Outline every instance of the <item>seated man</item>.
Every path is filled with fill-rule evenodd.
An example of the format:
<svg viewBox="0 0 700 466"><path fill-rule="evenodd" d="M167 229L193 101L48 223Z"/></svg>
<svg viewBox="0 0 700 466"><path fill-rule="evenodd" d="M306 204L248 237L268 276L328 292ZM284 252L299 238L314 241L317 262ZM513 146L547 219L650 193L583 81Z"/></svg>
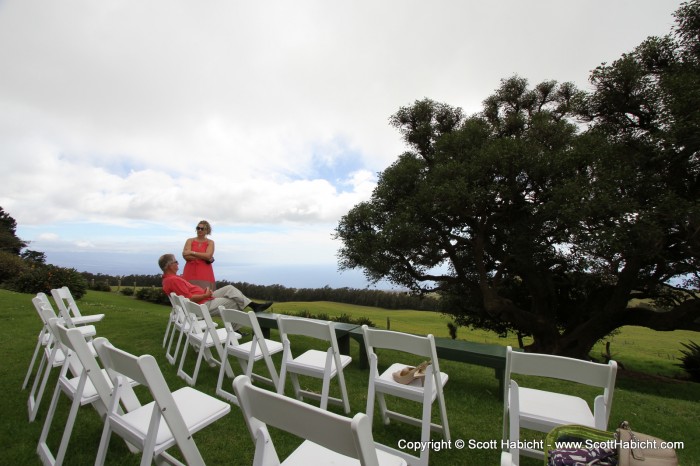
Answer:
<svg viewBox="0 0 700 466"><path fill-rule="evenodd" d="M239 290L232 285L228 285L218 289L213 292L209 288L205 289L191 283L176 274L179 268L178 262L173 254L164 254L159 259L158 263L163 272L162 287L164 292L169 295L172 292L199 304L205 304L212 315L219 315L219 306L223 305L225 308L242 310L246 307L250 307L254 312L262 312L271 306L273 302L266 302L261 304L253 302L248 298Z"/></svg>

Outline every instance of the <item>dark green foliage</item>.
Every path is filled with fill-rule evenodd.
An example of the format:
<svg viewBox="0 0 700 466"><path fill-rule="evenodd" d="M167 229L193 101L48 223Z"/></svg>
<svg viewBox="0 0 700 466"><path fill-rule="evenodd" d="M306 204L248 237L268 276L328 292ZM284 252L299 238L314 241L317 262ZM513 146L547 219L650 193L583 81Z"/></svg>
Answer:
<svg viewBox="0 0 700 466"><path fill-rule="evenodd" d="M170 305L170 300L160 287L145 287L137 290L136 295L135 293L136 298L142 300L158 304Z"/></svg>
<svg viewBox="0 0 700 466"><path fill-rule="evenodd" d="M17 255L6 251L0 251L0 284L19 276L22 271L27 268L27 264Z"/></svg>
<svg viewBox="0 0 700 466"><path fill-rule="evenodd" d="M28 244L16 236L16 229L17 225L15 219L6 212L0 206L0 251L8 252L14 255L19 255L21 250Z"/></svg>
<svg viewBox="0 0 700 466"><path fill-rule="evenodd" d="M335 317L330 317L328 313L311 314L311 312L307 310L301 310L294 314L295 316L303 318L330 321L360 325L366 325L370 327L376 327L376 325L369 319L365 317L355 318L345 313Z"/></svg>
<svg viewBox="0 0 700 466"><path fill-rule="evenodd" d="M109 281L101 281L97 282L93 281L89 284L89 290L110 292L111 291L111 287L108 282Z"/></svg>
<svg viewBox="0 0 700 466"><path fill-rule="evenodd" d="M87 283L80 273L72 268L65 268L52 265L34 265L26 268L15 278L7 282L8 287L18 292L35 294L41 292L51 295L50 294L51 289L60 288L66 285L70 290L72 295L75 299L79 299L84 295L87 288Z"/></svg>
<svg viewBox="0 0 700 466"><path fill-rule="evenodd" d="M683 355L682 359L682 364L677 365L681 367L690 375L691 381L700 382L700 345L691 341L687 343L681 343L687 350L680 350Z"/></svg>
<svg viewBox="0 0 700 466"><path fill-rule="evenodd" d="M651 38L613 63L601 65L591 73L592 93L579 92L572 84L549 81L531 86L518 75L504 80L492 95L484 100L482 112L466 117L460 109L426 99L400 109L391 119L409 148L381 174L371 199L357 205L340 220L335 235L343 244L339 252L340 269L361 268L371 281L387 280L420 294L439 293L444 311L453 314L456 324L533 337L527 350L585 358L596 342L623 325L641 325L657 330L700 330L700 188L700 12L700 1L682 4L674 31L663 38ZM633 298L651 303L648 308L628 306Z"/></svg>
<svg viewBox="0 0 700 466"><path fill-rule="evenodd" d="M125 287L120 290L120 293L126 296L133 296L134 294L134 289L130 287Z"/></svg>

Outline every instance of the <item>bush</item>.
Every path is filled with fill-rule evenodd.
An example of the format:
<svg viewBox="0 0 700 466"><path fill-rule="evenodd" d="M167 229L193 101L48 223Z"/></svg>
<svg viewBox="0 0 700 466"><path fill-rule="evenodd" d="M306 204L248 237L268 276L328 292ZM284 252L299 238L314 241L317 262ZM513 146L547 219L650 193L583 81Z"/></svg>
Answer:
<svg viewBox="0 0 700 466"><path fill-rule="evenodd" d="M4 251L0 251L0 283L13 280L19 276L23 270L27 268L27 266L20 256Z"/></svg>
<svg viewBox="0 0 700 466"><path fill-rule="evenodd" d="M133 296L134 294L134 289L130 287L125 287L120 290L120 293L126 296Z"/></svg>
<svg viewBox="0 0 700 466"><path fill-rule="evenodd" d="M89 286L90 290L107 292L111 292L111 287L107 281L95 282L93 281Z"/></svg>
<svg viewBox="0 0 700 466"><path fill-rule="evenodd" d="M700 382L700 345L691 341L688 343L681 343L687 350L681 350L683 357L681 358L682 364L677 364L681 367L690 375L691 381Z"/></svg>
<svg viewBox="0 0 700 466"><path fill-rule="evenodd" d="M41 292L50 294L50 290L66 286L70 289L72 296L76 299L80 299L85 293L87 289L87 282L79 272L72 268L65 268L52 265L41 265L35 264L26 268L16 277L8 282L9 287L18 292L34 294Z"/></svg>
<svg viewBox="0 0 700 466"><path fill-rule="evenodd" d="M136 294L136 298L142 300L158 304L170 305L170 301L166 294L163 292L162 288L150 287L145 287L137 290Z"/></svg>

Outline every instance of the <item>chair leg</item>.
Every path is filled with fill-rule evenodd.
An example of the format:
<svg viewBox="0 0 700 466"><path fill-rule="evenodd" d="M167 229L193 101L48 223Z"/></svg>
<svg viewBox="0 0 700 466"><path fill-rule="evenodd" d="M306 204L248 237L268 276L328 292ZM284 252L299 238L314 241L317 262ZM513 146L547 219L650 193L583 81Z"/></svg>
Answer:
<svg viewBox="0 0 700 466"><path fill-rule="evenodd" d="M180 328L176 328L171 333L170 340L167 347L166 352L166 358L170 364L176 364L177 358L185 331ZM174 354L171 355L170 352L171 346L175 338L176 333L178 334L177 341L174 350Z"/></svg>
<svg viewBox="0 0 700 466"><path fill-rule="evenodd" d="M340 366L337 373L338 381L340 385L341 394L344 410L346 414L350 414L350 407L346 384L345 385L344 372Z"/></svg>
<svg viewBox="0 0 700 466"><path fill-rule="evenodd" d="M289 373L291 383L292 383L295 398L299 400L299 401L303 401L303 396L301 392L301 388L299 383L298 376L296 373L292 372Z"/></svg>
<svg viewBox="0 0 700 466"><path fill-rule="evenodd" d="M48 358L45 357L42 361L44 368L44 372L41 381L37 391L37 384L39 381L39 374L38 372L28 400L29 416L30 422L33 422L36 418L41 400L47 384L53 364L53 359L56 354L52 352L52 355Z"/></svg>
<svg viewBox="0 0 700 466"><path fill-rule="evenodd" d="M30 377L33 372L33 368L36 362L39 353L43 346L42 343L43 337L43 333L38 337L38 341L33 355L26 375L22 385L23 391L27 387Z"/></svg>
<svg viewBox="0 0 700 466"><path fill-rule="evenodd" d="M108 414L105 420L103 431L100 442L97 455L95 462L95 466L103 466L106 458L106 455L110 440L112 431Z"/></svg>
<svg viewBox="0 0 700 466"><path fill-rule="evenodd" d="M390 420L384 394L380 392L376 394L376 398L380 408L380 414L384 425L390 425Z"/></svg>

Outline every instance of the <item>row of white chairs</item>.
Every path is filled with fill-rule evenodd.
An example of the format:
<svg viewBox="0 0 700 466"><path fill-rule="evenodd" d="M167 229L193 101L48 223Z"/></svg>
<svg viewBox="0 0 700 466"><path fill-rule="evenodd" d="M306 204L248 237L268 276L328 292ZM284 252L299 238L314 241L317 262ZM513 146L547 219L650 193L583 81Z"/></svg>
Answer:
<svg viewBox="0 0 700 466"><path fill-rule="evenodd" d="M81 406L92 405L105 421L95 464L104 464L112 432L118 434L132 452L142 452L141 464L164 463L180 465L204 465L204 460L193 438L194 434L228 414L231 409L230 404L187 386L171 393L155 359L151 355L136 356L115 347L104 337L94 338L77 328L69 328L63 319L49 316L47 303L35 298L35 302L48 318L47 330L57 351L62 351L64 359L36 451L45 465L60 465L65 461L68 444ZM306 440L282 464L348 464L350 458L364 465L407 465L403 459L377 449L368 426L368 417L361 413L351 418L335 414L274 392L253 386L249 377L241 374L233 383L235 393L256 448L254 465L281 464L267 429L268 424L296 435ZM47 443L59 400L62 394L72 402L56 454ZM148 388L151 402L142 403L133 388L136 384ZM168 452L173 446L179 449L185 462L180 461Z"/></svg>
<svg viewBox="0 0 700 466"><path fill-rule="evenodd" d="M59 318L69 328L78 328L86 337L90 338L95 335L96 331L93 324L100 321L104 318L104 314L83 316L80 311L70 291L67 287L51 290L52 297L58 308L58 313L54 309L45 293L39 293L32 301L42 323L33 355L23 382L22 389L26 389L34 376L33 382L28 399L29 422L35 419L52 369L62 366L65 359L64 355L59 346L57 346L49 330L48 321L53 318ZM37 360L39 360L39 366L35 374L34 370Z"/></svg>
<svg viewBox="0 0 700 466"><path fill-rule="evenodd" d="M282 375L295 365L303 369L293 374L309 375L310 361L321 362L318 374L324 381L321 395L301 390L297 381L293 384L299 403L307 396L318 399L324 412L328 401L328 382L347 365L337 361L338 351L332 324L293 318L280 318L280 333L284 344L264 338L254 312L220 309L225 329L217 329L206 307L178 298L177 302L191 323L190 329L200 329L184 334L187 344L183 350L178 374L191 385L195 384L199 365L203 359L211 363L218 357L219 373L216 393L245 410L238 389L233 388L238 396L224 390L224 375L233 376L227 357L233 356L237 358L247 379L240 383L257 391L250 383L251 379L264 381L272 385L279 396L284 394L284 375L278 377L270 355L283 350ZM502 456L502 464L518 465L521 452L519 447L520 429L525 428L547 432L558 425L575 423L603 429L607 428L615 382L616 363L600 364L555 356L515 352L508 346L504 400L503 436L512 446ZM101 320L105 315L83 317L67 289L51 291L60 313L54 311L46 295L40 293L32 300L43 324L23 387L27 386L37 358L43 348L44 352L29 398L30 421L35 419L50 370L55 367L62 367L37 451L46 464L61 464L79 405L91 404L103 415L107 414L105 393L116 393L108 373L94 367L97 351L91 340L96 332L92 323ZM392 418L421 426L421 442L429 441L431 429L440 432L449 441L449 431L442 389L448 375L440 372L432 336L422 337L362 327L370 363L370 374L366 418L360 422L371 427L375 400L379 403L382 420L388 424ZM394 349L430 358L433 363L428 369L424 387L417 382L407 386L394 382L392 374L406 365L394 364L379 374L377 351L380 348ZM594 400L592 412L584 399L524 386L513 379L517 374L569 380L602 388L604 392ZM54 458L46 442L59 393L65 393L73 402L58 455ZM328 351L296 359L292 356L288 335L296 333L318 338L319 334L327 335L331 342ZM415 419L387 410L384 394L404 397L422 403L424 411L423 419ZM140 378L124 378L118 387L122 408L129 412L140 406L130 387ZM254 440L261 449L255 457L272 457L267 430L246 418ZM411 464L427 464L429 448L417 458L377 443L376 448L394 458L401 458ZM198 356L194 374L189 376L182 368L188 346L196 347ZM252 372L253 364L263 358L267 364L269 378ZM437 398L442 425L431 424L431 406ZM239 343L241 335L233 330L242 327L252 330L252 339L246 343ZM337 401L348 414L347 393L341 388L344 397ZM528 456L543 457L541 451L521 451ZM102 372L102 378L94 380L88 374ZM257 399L263 399L272 391L263 390ZM161 450L155 449L149 454L157 456L171 445ZM201 335L198 345L189 333ZM172 328L164 340L174 337ZM137 449L126 441L132 450Z"/></svg>
<svg viewBox="0 0 700 466"><path fill-rule="evenodd" d="M218 328L205 305L197 304L171 293L172 309L163 342L165 347L182 339L183 346L177 373L190 385L195 385L202 360L219 369L216 394L240 406L237 396L224 389L226 377L232 378L233 370L229 362L229 356L237 359L244 374L250 379L266 381L279 394L284 394L286 378L290 379L294 398L300 401L311 399L317 401L321 409L327 409L329 403L341 406L347 415L351 410L343 371L352 360L351 356L340 354L333 322L285 316L279 316L278 327L281 343L264 337L255 313L223 308L218 308L225 328ZM433 336L422 337L398 332L371 329L363 325L364 338L370 362L370 372L366 413L371 426L376 400L383 424L389 424L391 419L418 426L421 430L421 442L429 442L431 431L440 432L448 442L450 436L443 390L449 375L440 371ZM380 348L399 351L433 362L428 366L424 384L419 378L408 384L397 383L391 374L409 366L402 363L394 363L381 372L377 352ZM407 399L420 403L423 408L421 418L416 418L388 409L385 395ZM326 342L326 350L310 349L300 354L293 353L290 335L304 336ZM402 451L380 446L391 454L400 455L413 464L428 464L429 449L423 449L417 458ZM299 380L300 375L321 379L321 393L303 389ZM195 348L197 358L191 375L184 369L189 348ZM261 360L265 360L267 372L264 376L253 371L254 363ZM243 344L237 330L242 328L252 333L250 340ZM441 423L432 423L432 406L437 402ZM271 356L282 351L279 377ZM340 397L330 396L330 383L337 380ZM179 344L175 343L174 352L165 351L172 356L177 355ZM168 361L176 363L172 357Z"/></svg>

